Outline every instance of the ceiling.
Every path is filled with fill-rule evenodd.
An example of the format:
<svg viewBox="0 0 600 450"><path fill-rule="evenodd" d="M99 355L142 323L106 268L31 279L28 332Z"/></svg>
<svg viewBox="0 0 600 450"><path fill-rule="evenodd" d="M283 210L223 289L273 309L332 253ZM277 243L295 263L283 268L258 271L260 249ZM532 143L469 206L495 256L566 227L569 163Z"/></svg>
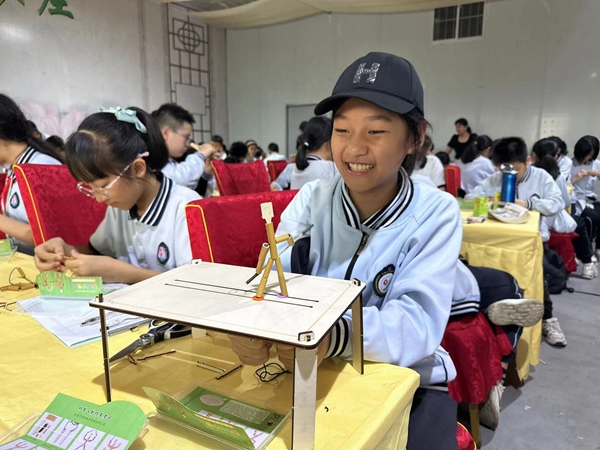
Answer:
<svg viewBox="0 0 600 450"><path fill-rule="evenodd" d="M170 3L185 7L190 10L190 14L211 25L226 28L245 28L276 24L298 19L322 13L395 13L434 9L439 7L452 6L459 4L472 3L477 0L152 0L155 2Z"/></svg>

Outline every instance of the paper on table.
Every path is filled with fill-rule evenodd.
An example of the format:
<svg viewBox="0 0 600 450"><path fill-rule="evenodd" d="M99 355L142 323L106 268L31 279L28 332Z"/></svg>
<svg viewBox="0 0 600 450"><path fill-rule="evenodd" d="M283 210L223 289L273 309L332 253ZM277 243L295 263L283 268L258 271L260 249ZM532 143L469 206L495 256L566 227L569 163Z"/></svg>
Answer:
<svg viewBox="0 0 600 450"><path fill-rule="evenodd" d="M29 314L44 327L70 348L76 347L99 340L101 335L99 324L99 310L89 307L88 302L75 302L71 300L45 299L41 297L37 297L19 302L19 308L14 312ZM137 316L112 312L106 312L106 318L109 334L115 333L133 328L149 321L148 319ZM111 285L112 291L119 287ZM105 285L105 291L109 286Z"/></svg>

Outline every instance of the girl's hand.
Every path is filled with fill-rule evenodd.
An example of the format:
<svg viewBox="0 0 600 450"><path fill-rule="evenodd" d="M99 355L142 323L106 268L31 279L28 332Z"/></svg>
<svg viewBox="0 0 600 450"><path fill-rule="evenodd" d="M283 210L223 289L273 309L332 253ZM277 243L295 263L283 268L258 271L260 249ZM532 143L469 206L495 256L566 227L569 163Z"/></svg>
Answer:
<svg viewBox="0 0 600 450"><path fill-rule="evenodd" d="M63 271L63 262L66 257L70 257L72 248L61 238L53 238L36 247L34 251L34 259L36 266L41 272L46 271Z"/></svg>
<svg viewBox="0 0 600 450"><path fill-rule="evenodd" d="M525 201L520 199L516 199L515 201L515 205L516 204L525 208L527 208L527 205Z"/></svg>
<svg viewBox="0 0 600 450"><path fill-rule="evenodd" d="M590 172L589 172L585 170L582 170L578 172L577 176L581 179L585 177L590 175Z"/></svg>
<svg viewBox="0 0 600 450"><path fill-rule="evenodd" d="M111 258L106 256L81 254L75 250L71 250L71 259L67 260L64 264L66 268L72 271L75 276L95 276L106 277L110 270L111 265L115 261Z"/></svg>
<svg viewBox="0 0 600 450"><path fill-rule="evenodd" d="M241 362L246 365L259 366L266 363L269 358L269 353L272 343L261 339L255 339L229 335L232 349L238 356Z"/></svg>

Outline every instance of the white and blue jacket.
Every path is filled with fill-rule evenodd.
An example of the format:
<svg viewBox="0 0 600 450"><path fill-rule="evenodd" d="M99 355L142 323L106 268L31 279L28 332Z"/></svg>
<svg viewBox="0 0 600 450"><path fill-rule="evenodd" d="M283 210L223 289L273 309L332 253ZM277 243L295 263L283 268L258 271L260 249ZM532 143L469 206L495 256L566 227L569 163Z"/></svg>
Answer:
<svg viewBox="0 0 600 450"><path fill-rule="evenodd" d="M358 279L367 285L363 295L364 356L368 360L389 363L414 369L420 374L422 386L445 383L455 378L456 370L448 354L440 345L449 317L454 287L456 267L462 238L462 224L457 202L448 194L420 183L413 183L402 169L399 174L399 193L389 204L362 223L341 177L319 180L306 184L283 212L277 234L289 233L295 237L311 225L306 274L341 279ZM348 311L333 328L327 356L339 356L344 359L352 359L352 316ZM281 255L284 270L291 271L294 252L286 252Z"/></svg>

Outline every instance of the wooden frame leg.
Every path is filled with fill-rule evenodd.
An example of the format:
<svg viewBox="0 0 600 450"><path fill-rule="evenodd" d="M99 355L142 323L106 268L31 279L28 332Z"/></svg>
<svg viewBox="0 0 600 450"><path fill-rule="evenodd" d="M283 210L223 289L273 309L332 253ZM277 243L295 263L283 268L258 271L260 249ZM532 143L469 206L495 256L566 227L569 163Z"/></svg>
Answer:
<svg viewBox="0 0 600 450"><path fill-rule="evenodd" d="M471 428L471 433L474 440L478 449L481 447L481 438L479 418L479 409L478 404L469 403L469 412Z"/></svg>
<svg viewBox="0 0 600 450"><path fill-rule="evenodd" d="M101 333L105 378L105 382L106 396L107 402L112 402L112 396L109 354L108 339L108 335L106 323L106 314L104 309L100 307L99 311L99 318ZM103 302L103 294L99 294L99 302Z"/></svg>
<svg viewBox="0 0 600 450"><path fill-rule="evenodd" d="M295 351L293 395L292 440L292 449L297 450L310 450L314 448L315 435L316 393L317 371L317 348L313 349L306 349L296 348Z"/></svg>

